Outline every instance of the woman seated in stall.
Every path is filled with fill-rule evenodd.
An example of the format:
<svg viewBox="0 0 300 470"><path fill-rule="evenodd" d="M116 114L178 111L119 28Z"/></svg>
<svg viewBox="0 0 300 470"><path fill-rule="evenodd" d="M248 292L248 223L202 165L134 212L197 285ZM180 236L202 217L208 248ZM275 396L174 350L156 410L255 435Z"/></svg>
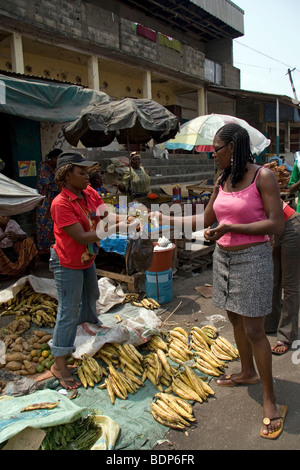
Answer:
<svg viewBox="0 0 300 470"><path fill-rule="evenodd" d="M38 251L34 242L21 228L17 222L9 217L5 216L0 216L0 278L5 278L16 277L26 273L26 272L30 273L36 266L38 262Z"/></svg>
<svg viewBox="0 0 300 470"><path fill-rule="evenodd" d="M130 157L130 166L123 175L122 182L116 184L118 188L121 192L126 192L130 194L133 198L144 197L151 191L150 184L150 178L146 172L141 164L141 157L140 153L136 152L131 152Z"/></svg>

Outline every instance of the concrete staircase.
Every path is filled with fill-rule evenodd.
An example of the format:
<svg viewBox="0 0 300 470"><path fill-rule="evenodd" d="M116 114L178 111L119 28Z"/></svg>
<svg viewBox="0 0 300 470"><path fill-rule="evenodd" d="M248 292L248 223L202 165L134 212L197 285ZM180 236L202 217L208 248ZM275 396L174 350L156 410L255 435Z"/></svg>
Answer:
<svg viewBox="0 0 300 470"><path fill-rule="evenodd" d="M158 159L154 158L151 152L142 152L142 163L145 169L149 171L149 175L151 179L151 187L153 191L159 193L161 185L190 184L196 184L203 180L214 179L214 160L208 159L206 154L202 153L198 154L169 154L169 159ZM110 152L106 151L96 155L89 154L88 158L99 161L103 170L111 163L111 158L128 157L128 152Z"/></svg>

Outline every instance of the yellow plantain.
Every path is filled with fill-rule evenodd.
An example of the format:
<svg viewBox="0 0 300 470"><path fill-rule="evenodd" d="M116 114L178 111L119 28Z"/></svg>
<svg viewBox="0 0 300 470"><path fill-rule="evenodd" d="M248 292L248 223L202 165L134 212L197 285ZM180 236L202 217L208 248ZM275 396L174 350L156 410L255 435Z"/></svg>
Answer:
<svg viewBox="0 0 300 470"><path fill-rule="evenodd" d="M185 418L190 421L195 421L195 419L192 413L188 412L183 406L179 404L175 396L165 393L159 392L153 397L157 397L164 401L167 404L182 417Z"/></svg>
<svg viewBox="0 0 300 470"><path fill-rule="evenodd" d="M217 343L211 346L211 351L221 360L226 361L230 361L233 359L232 355L227 354L224 350L219 347Z"/></svg>
<svg viewBox="0 0 300 470"><path fill-rule="evenodd" d="M216 338L216 343L223 349L224 349L226 353L233 356L234 358L238 358L239 356L238 350L225 338L221 336L218 336L217 340Z"/></svg>
<svg viewBox="0 0 300 470"><path fill-rule="evenodd" d="M169 362L167 357L165 353L162 349L158 348L156 351L158 357L162 364L162 366L166 373L171 377L172 375L172 370Z"/></svg>
<svg viewBox="0 0 300 470"><path fill-rule="evenodd" d="M162 409L172 416L174 416L174 417L177 422L181 422L183 424L188 427L190 427L190 423L182 416L179 414L166 403L165 401L159 399L154 402Z"/></svg>
<svg viewBox="0 0 300 470"><path fill-rule="evenodd" d="M105 383L111 403L114 404L115 402L116 396L113 390L110 382L108 377L106 378L105 379Z"/></svg>
<svg viewBox="0 0 300 470"><path fill-rule="evenodd" d="M185 426L183 424L179 423L175 423L168 421L164 419L152 410L151 411L151 412L155 420L161 424L167 427L169 427L173 429L184 430L185 428Z"/></svg>
<svg viewBox="0 0 300 470"><path fill-rule="evenodd" d="M79 366L77 370L77 374L81 382L85 389L86 387L87 389L87 381L85 376L83 372L82 366Z"/></svg>

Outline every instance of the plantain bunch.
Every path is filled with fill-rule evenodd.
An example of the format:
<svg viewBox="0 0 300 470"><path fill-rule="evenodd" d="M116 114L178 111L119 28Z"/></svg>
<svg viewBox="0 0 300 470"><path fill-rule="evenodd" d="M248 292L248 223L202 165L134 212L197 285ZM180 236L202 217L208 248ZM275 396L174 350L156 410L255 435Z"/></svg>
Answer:
<svg viewBox="0 0 300 470"><path fill-rule="evenodd" d="M58 305L57 300L46 294L35 292L29 283L26 283L24 287L18 292L14 298L0 305L5 309L0 315L1 316L12 314L16 316L17 320L22 318L33 323L39 327L49 327L53 328L56 322L56 317Z"/></svg>
<svg viewBox="0 0 300 470"><path fill-rule="evenodd" d="M96 359L85 354L82 357L82 361L77 370L77 374L84 388L93 387L101 381L103 376L107 373L104 368L100 365L98 363Z"/></svg>
<svg viewBox="0 0 300 470"><path fill-rule="evenodd" d="M184 430L188 427L190 427L192 423L196 421L193 412L192 406L185 400L180 398L163 392L158 392L154 397L154 401L150 404L152 416L161 424L174 429Z"/></svg>
<svg viewBox="0 0 300 470"><path fill-rule="evenodd" d="M160 305L155 299L151 298L146 298L146 297L140 300L140 298L139 294L135 293L126 293L125 296L123 303L130 303L135 306L140 307L142 307L153 310L158 308L161 306Z"/></svg>

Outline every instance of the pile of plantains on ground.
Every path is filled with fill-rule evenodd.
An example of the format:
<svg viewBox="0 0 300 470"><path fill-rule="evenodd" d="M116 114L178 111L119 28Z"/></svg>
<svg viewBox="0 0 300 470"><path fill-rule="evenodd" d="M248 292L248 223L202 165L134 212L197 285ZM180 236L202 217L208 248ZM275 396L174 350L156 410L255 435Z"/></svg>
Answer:
<svg viewBox="0 0 300 470"><path fill-rule="evenodd" d="M163 334L152 336L146 345L136 347L131 344L125 344L107 343L92 357L85 355L80 362L77 372L79 378L84 388L97 386L101 389L106 390L112 404L118 399L126 400L129 394L134 394L142 387L147 379L159 390L154 396L149 410L159 423L172 428L183 430L195 420L190 402L197 402L202 403L215 393L208 383L211 376L219 376L223 374L228 362L239 358L238 350L226 339L220 335L215 327L211 325L201 327L193 327L189 333L182 328L177 327ZM99 360L105 365L100 365Z"/></svg>

